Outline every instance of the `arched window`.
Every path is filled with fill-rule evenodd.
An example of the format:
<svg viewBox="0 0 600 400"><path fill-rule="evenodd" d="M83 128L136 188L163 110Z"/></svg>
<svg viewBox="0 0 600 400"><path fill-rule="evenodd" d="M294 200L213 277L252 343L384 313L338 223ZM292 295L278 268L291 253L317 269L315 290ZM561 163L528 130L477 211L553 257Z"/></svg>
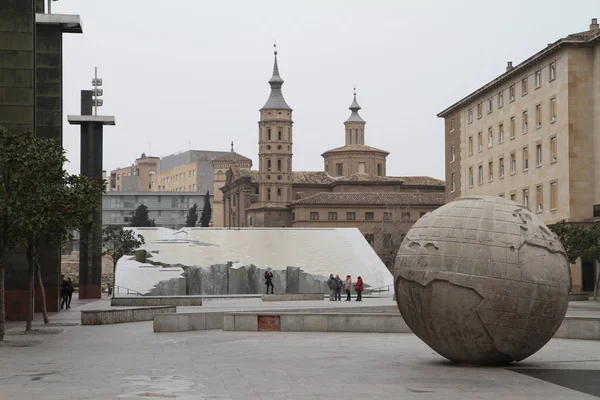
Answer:
<svg viewBox="0 0 600 400"><path fill-rule="evenodd" d="M271 160L269 159L267 159L267 170L270 171L271 169Z"/></svg>
<svg viewBox="0 0 600 400"><path fill-rule="evenodd" d="M357 127L355 130L355 144L358 144L359 142L359 131Z"/></svg>
<svg viewBox="0 0 600 400"><path fill-rule="evenodd" d="M267 133L267 140L271 140L271 128L268 128Z"/></svg>
<svg viewBox="0 0 600 400"><path fill-rule="evenodd" d="M337 176L343 176L343 165L344 164L340 163L336 165L337 169Z"/></svg>
<svg viewBox="0 0 600 400"><path fill-rule="evenodd" d="M278 131L278 140L282 140L282 131L280 128Z"/></svg>
<svg viewBox="0 0 600 400"><path fill-rule="evenodd" d="M349 137L349 143L351 146L352 142L352 131L350 128L348 133Z"/></svg>
<svg viewBox="0 0 600 400"><path fill-rule="evenodd" d="M282 164L282 160L278 159L277 162L277 171L281 171Z"/></svg>

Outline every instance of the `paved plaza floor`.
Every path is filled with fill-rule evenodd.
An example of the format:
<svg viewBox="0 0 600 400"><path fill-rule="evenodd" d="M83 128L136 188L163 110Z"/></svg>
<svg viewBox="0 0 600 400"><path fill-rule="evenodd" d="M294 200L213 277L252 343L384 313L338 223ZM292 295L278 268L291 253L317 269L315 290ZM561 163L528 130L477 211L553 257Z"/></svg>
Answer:
<svg viewBox="0 0 600 400"><path fill-rule="evenodd" d="M411 334L264 332L225 332L221 330L154 334L151 322L96 326L75 325L81 308L97 308L109 304L104 300L95 303L73 303L78 307L52 316L52 333L43 333L47 328L32 334L17 334L22 329L13 326L7 339L12 345L0 347L0 399L181 399L445 399L598 399L588 393L600 394L600 344L596 341L554 339L538 353L523 362L504 368L488 368L451 365ZM207 302L201 307L223 309L242 306L224 302ZM596 303L588 303L580 312L596 307ZM330 307L331 302L323 301L323 306ZM264 306L257 302L251 307ZM17 347L18 342L29 346Z"/></svg>

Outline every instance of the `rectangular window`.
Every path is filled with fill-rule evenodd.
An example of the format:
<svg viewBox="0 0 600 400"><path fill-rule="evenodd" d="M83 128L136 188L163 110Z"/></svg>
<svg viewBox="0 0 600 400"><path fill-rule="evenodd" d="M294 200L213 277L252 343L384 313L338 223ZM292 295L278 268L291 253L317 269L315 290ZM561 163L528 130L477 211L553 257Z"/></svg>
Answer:
<svg viewBox="0 0 600 400"><path fill-rule="evenodd" d="M524 78L522 81L522 96L523 96L527 95L528 91L528 78Z"/></svg>
<svg viewBox="0 0 600 400"><path fill-rule="evenodd" d="M484 174L483 171L483 167L484 166L480 165L478 167L478 182L480 185L483 184L483 178Z"/></svg>
<svg viewBox="0 0 600 400"><path fill-rule="evenodd" d="M392 212L384 212L383 215L383 220L389 222L393 220L393 217Z"/></svg>
<svg viewBox="0 0 600 400"><path fill-rule="evenodd" d="M550 73L549 74L549 81L554 81L552 80L556 79L556 62L554 62L550 64L549 69Z"/></svg>
<svg viewBox="0 0 600 400"><path fill-rule="evenodd" d="M499 178L503 178L504 176L505 171L504 170L504 157L500 157L499 160Z"/></svg>
<svg viewBox="0 0 600 400"><path fill-rule="evenodd" d="M451 132L454 131L454 119L453 117L450 121L450 130Z"/></svg>
<svg viewBox="0 0 600 400"><path fill-rule="evenodd" d="M557 208L558 202L558 191L557 182L553 180L550 184L551 191L550 208L552 210Z"/></svg>
<svg viewBox="0 0 600 400"><path fill-rule="evenodd" d="M468 140L468 149L469 155L472 155L473 153L473 138L471 135Z"/></svg>
<svg viewBox="0 0 600 400"><path fill-rule="evenodd" d="M498 108L502 108L503 106L503 91L500 91L498 94Z"/></svg>
<svg viewBox="0 0 600 400"><path fill-rule="evenodd" d="M522 120L523 124L522 127L523 133L526 133L528 129L528 112L526 109L522 114Z"/></svg>
<svg viewBox="0 0 600 400"><path fill-rule="evenodd" d="M382 168L382 164L377 164L377 174L378 176L382 176L383 174Z"/></svg>
<svg viewBox="0 0 600 400"><path fill-rule="evenodd" d="M542 212L543 210L543 189L542 185L537 185L536 188L536 211L538 212Z"/></svg>
<svg viewBox="0 0 600 400"><path fill-rule="evenodd" d="M478 135L478 152L481 152L483 150L482 137L482 132L479 132Z"/></svg>
<svg viewBox="0 0 600 400"><path fill-rule="evenodd" d="M282 131L280 128L278 131L278 140L282 140Z"/></svg>
<svg viewBox="0 0 600 400"><path fill-rule="evenodd" d="M270 201L271 199L271 190L269 187L267 190L267 201Z"/></svg>
<svg viewBox="0 0 600 400"><path fill-rule="evenodd" d="M554 97L550 99L550 121L552 122L556 121L556 97Z"/></svg>
<svg viewBox="0 0 600 400"><path fill-rule="evenodd" d="M488 129L488 148L494 147L493 146L493 129L494 128L490 127Z"/></svg>
<svg viewBox="0 0 600 400"><path fill-rule="evenodd" d="M468 123L472 123L473 121L473 109L471 109L473 108L469 109L467 115Z"/></svg>
<svg viewBox="0 0 600 400"><path fill-rule="evenodd" d="M478 119L482 118L482 103L479 103L477 106L477 117Z"/></svg>
<svg viewBox="0 0 600 400"><path fill-rule="evenodd" d="M537 104L539 105L536 105L536 127L538 128L542 126L542 108L541 104Z"/></svg>
<svg viewBox="0 0 600 400"><path fill-rule="evenodd" d="M489 161L488 164L488 180L489 182L493 181L493 161Z"/></svg>
<svg viewBox="0 0 600 400"><path fill-rule="evenodd" d="M529 208L529 192L528 188L524 188L522 192L523 192L523 205L527 208Z"/></svg>
<svg viewBox="0 0 600 400"><path fill-rule="evenodd" d="M516 121L514 116L510 118L510 138L513 139L515 138L516 128Z"/></svg>
<svg viewBox="0 0 600 400"><path fill-rule="evenodd" d="M267 159L267 170L270 171L271 171L271 160L269 159Z"/></svg>
<svg viewBox="0 0 600 400"><path fill-rule="evenodd" d="M504 128L503 123L500 123L498 133L499 133L498 137L498 141L500 144L504 142Z"/></svg>
<svg viewBox="0 0 600 400"><path fill-rule="evenodd" d="M523 157L523 169L524 171L528 170L528 148L529 147L525 146L522 151Z"/></svg>
<svg viewBox="0 0 600 400"><path fill-rule="evenodd" d="M411 220L411 216L410 212L403 212L401 213L402 221L409 221Z"/></svg>
<svg viewBox="0 0 600 400"><path fill-rule="evenodd" d="M277 171L281 171L282 164L282 160L278 159L277 162Z"/></svg>
<svg viewBox="0 0 600 400"><path fill-rule="evenodd" d="M310 220L319 220L319 212L310 212Z"/></svg>
<svg viewBox="0 0 600 400"><path fill-rule="evenodd" d="M551 162L555 162L557 159L557 140L556 136L550 138L550 146Z"/></svg>
<svg viewBox="0 0 600 400"><path fill-rule="evenodd" d="M492 112L493 108L492 109L493 105L492 97L490 97L487 102L487 112L488 114Z"/></svg>
<svg viewBox="0 0 600 400"><path fill-rule="evenodd" d="M347 220L354 220L356 219L355 212L347 212Z"/></svg>
<svg viewBox="0 0 600 400"><path fill-rule="evenodd" d="M510 166L510 170L511 174L515 174L516 172L516 156L515 152L511 152L510 159L511 163Z"/></svg>
<svg viewBox="0 0 600 400"><path fill-rule="evenodd" d="M271 128L268 128L267 131L267 140L271 140Z"/></svg>
<svg viewBox="0 0 600 400"><path fill-rule="evenodd" d="M540 167L542 164L542 145L543 144L539 143L537 144L536 145L536 166Z"/></svg>
<svg viewBox="0 0 600 400"><path fill-rule="evenodd" d="M455 160L455 146L453 145L451 145L450 154L450 162L454 162Z"/></svg>
<svg viewBox="0 0 600 400"><path fill-rule="evenodd" d="M542 82L541 81L542 77L541 72L541 70L539 70L535 72L535 87L537 88L541 87Z"/></svg>
<svg viewBox="0 0 600 400"><path fill-rule="evenodd" d="M511 85L509 88L509 101L511 101L511 102L515 100L515 85Z"/></svg>
<svg viewBox="0 0 600 400"><path fill-rule="evenodd" d="M456 182L455 173L452 173L451 176L451 193L454 193L456 189Z"/></svg>
<svg viewBox="0 0 600 400"><path fill-rule="evenodd" d="M511 193L510 195L510 199L511 201L515 201L516 203L516 193Z"/></svg>
<svg viewBox="0 0 600 400"><path fill-rule="evenodd" d="M328 212L328 220L337 220L337 212Z"/></svg>
<svg viewBox="0 0 600 400"><path fill-rule="evenodd" d="M374 213L372 212L365 212L365 219L366 221L370 221L374 220Z"/></svg>
<svg viewBox="0 0 600 400"><path fill-rule="evenodd" d="M474 183L473 180L474 180L473 173L473 167L469 167L469 186L472 187Z"/></svg>

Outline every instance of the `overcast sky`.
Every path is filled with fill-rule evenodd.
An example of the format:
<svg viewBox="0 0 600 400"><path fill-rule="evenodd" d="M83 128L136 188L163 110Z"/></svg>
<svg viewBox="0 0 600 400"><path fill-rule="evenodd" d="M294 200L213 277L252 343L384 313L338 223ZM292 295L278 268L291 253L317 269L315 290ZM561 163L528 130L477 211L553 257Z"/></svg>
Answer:
<svg viewBox="0 0 600 400"><path fill-rule="evenodd" d="M508 60L516 64L566 34L587 30L592 17L600 17L599 0L515 0L493 1L469 0L369 1L339 0L268 1L130 0L60 0L53 4L53 13L80 14L85 33L64 35L64 140L71 173L79 173L79 128L67 125L66 114L79 114L79 90L90 88L95 65L104 81L104 106L99 114L116 115L117 126L104 128L104 167L107 171L130 164L143 152L159 157L190 149L227 150L232 140L236 151L251 158L257 166L259 110L268 99L273 60L273 41L277 42L284 97L294 111L294 170L323 170L322 152L344 144L343 122L349 116L353 85L356 85L362 118L366 119L365 144L389 151L387 175L427 175L444 179L444 124L435 114L502 73Z"/></svg>

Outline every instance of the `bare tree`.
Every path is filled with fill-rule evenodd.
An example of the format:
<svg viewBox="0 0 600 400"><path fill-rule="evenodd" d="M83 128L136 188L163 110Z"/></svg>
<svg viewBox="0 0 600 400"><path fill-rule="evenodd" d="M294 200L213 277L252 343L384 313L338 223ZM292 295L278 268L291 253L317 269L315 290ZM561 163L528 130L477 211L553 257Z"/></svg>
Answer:
<svg viewBox="0 0 600 400"><path fill-rule="evenodd" d="M386 266L392 270L399 249L406 234L414 222L415 216L412 215L411 206L407 204L387 204L385 208L382 221L374 228L372 233L374 242L374 248Z"/></svg>

